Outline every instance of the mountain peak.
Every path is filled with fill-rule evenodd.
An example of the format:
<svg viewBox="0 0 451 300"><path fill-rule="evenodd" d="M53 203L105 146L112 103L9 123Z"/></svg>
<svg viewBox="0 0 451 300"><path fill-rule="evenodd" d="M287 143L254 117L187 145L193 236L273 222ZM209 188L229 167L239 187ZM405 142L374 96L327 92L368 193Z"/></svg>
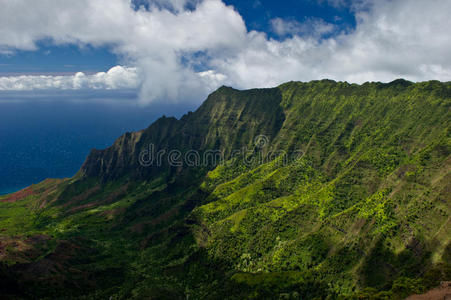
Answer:
<svg viewBox="0 0 451 300"><path fill-rule="evenodd" d="M80 290L79 286L95 289L94 298L129 295L139 298L203 298L207 295L228 295L231 299L256 298L278 299L282 294L294 298L324 298L342 295L357 298L378 298L377 289L387 298L402 299L409 293L430 288L449 277L451 251L450 232L446 230L450 219L450 157L451 153L450 116L451 84L437 82L415 83L399 80L389 83L366 83L361 85L324 80L305 83L292 81L276 88L239 91L225 86L211 94L197 110L179 119L162 117L140 132L123 134L109 149L92 151L77 177L59 182L48 182L13 196L0 196L0 229L12 235L0 242L7 251L0 254L16 264L0 265L0 276L22 279L20 288L51 285L58 291L62 277L64 289ZM221 156L214 162L204 160L207 153ZM163 153L161 160L149 159L151 153ZM32 285L27 280L29 274L36 275ZM13 209L11 216L3 213Z"/></svg>

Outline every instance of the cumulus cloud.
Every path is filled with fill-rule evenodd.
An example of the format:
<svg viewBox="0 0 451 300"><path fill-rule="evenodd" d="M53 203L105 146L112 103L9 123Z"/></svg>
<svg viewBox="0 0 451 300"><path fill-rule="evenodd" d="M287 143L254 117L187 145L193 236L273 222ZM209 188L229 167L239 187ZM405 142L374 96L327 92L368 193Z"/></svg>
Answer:
<svg viewBox="0 0 451 300"><path fill-rule="evenodd" d="M217 71L237 80L236 84L242 87L259 86L273 86L289 80L300 80L305 81L325 78L360 83L367 81L390 81L400 77L415 81L436 79L444 81L450 81L451 59L451 52L447 50L451 45L451 37L447 30L451 25L451 19L447 16L451 8L451 1L434 0L425 2L420 0L378 1L361 1L354 6L357 26L351 32L343 31L326 39L295 35L282 41L268 39L263 33L251 32L247 35L248 45L233 57L214 60L213 64Z"/></svg>
<svg viewBox="0 0 451 300"><path fill-rule="evenodd" d="M324 35L332 33L336 28L335 24L328 23L321 19L317 18L310 18L301 23L295 20L285 20L281 18L275 18L271 20L271 25L274 32L280 36L292 35L311 36L316 38L320 38Z"/></svg>
<svg viewBox="0 0 451 300"><path fill-rule="evenodd" d="M437 79L446 81L451 80L451 40L448 30L451 26L451 18L447 15L451 10L451 0L360 0L354 7L357 24L355 30L337 32L333 26L320 19L309 19L303 22L293 20L273 19L273 30L283 36L283 40L272 40L263 32L248 31L242 18L236 10L219 0L141 0L132 3L128 0L77 0L2 1L0 13L0 53L13 53L17 49L33 51L37 48L37 42L43 39L50 39L55 45L70 44L101 46L108 45L121 59L121 65L105 72L90 75L79 73L72 76L20 76L0 78L0 89L6 90L61 89L111 89L138 88L141 103L172 100L179 101L196 99L200 101L215 88L223 84L244 88L273 86L289 80L308 80L326 78L356 82L373 81L388 81L401 77L415 81Z"/></svg>
<svg viewBox="0 0 451 300"><path fill-rule="evenodd" d="M54 89L59 90L96 89L124 89L137 88L139 85L138 73L136 68L128 68L120 66L116 66L105 72L101 72L91 75L87 75L82 72L78 72L72 76L28 75L0 77L0 91L9 91L13 90L18 91L45 90L50 90Z"/></svg>

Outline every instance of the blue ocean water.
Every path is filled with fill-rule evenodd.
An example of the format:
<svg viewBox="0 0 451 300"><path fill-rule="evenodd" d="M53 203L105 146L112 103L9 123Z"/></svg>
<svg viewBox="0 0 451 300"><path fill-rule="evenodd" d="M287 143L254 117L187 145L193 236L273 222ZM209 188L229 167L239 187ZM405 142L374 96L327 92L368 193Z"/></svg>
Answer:
<svg viewBox="0 0 451 300"><path fill-rule="evenodd" d="M142 107L125 103L114 103L90 101L65 101L65 99L48 101L40 101L14 99L14 101L0 101L0 194L11 193L48 178L56 178L71 177L77 172L92 148L102 149L112 144L117 137L126 132L139 130L147 127L155 120L163 114L179 117L192 107L181 105L151 105L147 107Z"/></svg>

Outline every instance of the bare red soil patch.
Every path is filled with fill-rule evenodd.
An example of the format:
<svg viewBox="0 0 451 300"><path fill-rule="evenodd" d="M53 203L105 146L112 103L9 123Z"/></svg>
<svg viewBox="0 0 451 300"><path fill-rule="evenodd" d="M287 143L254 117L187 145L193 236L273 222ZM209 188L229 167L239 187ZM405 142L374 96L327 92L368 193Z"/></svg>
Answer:
<svg viewBox="0 0 451 300"><path fill-rule="evenodd" d="M32 186L31 186L24 189L10 195L6 198L0 201L5 202L14 202L19 201L29 196L36 195L37 193L33 188Z"/></svg>
<svg viewBox="0 0 451 300"><path fill-rule="evenodd" d="M55 191L57 187L63 180L61 179L46 179L40 183L33 185L19 191L6 196L6 197L1 199L0 202L16 202L24 199L30 196L36 195L40 195L40 200L45 204L47 199L51 193Z"/></svg>
<svg viewBox="0 0 451 300"><path fill-rule="evenodd" d="M414 295L410 296L405 300L451 300L451 281L443 281L440 286L421 295Z"/></svg>

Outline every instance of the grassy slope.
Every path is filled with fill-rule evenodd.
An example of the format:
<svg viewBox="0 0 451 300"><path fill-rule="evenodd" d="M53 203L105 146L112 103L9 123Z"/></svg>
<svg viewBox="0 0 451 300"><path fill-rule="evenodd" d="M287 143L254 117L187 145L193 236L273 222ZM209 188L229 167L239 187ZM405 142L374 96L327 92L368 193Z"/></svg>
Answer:
<svg viewBox="0 0 451 300"><path fill-rule="evenodd" d="M19 195L0 197L0 256L3 263L0 272L11 284L4 288L10 294L61 295L63 289L70 295L89 294L94 297L140 298L148 294L160 298L183 298L188 294L196 298L215 297L226 293L231 297L319 297L345 295L375 296L378 290L387 290L377 297L399 297L428 288L450 275L451 153L450 120L451 87L449 83L429 82L414 84L400 80L388 84L368 83L360 86L323 80L309 83L287 83L275 89L244 91L222 88L210 97L198 111L179 120L164 119L137 135L124 136L109 150L93 154L87 161L90 165L73 179L60 182L47 181L33 188L36 192ZM208 168L176 171L169 168L149 171L130 167L136 159L136 150L156 139L160 145L203 150L219 148L228 154L235 148L248 147L247 162L259 156L266 157L273 150L284 150L289 156L244 165L242 156L231 158L207 174ZM254 138L260 134L266 135L270 141L262 149L253 147ZM110 164L103 173L96 164L103 160ZM289 155L298 150L304 155Z"/></svg>
<svg viewBox="0 0 451 300"><path fill-rule="evenodd" d="M245 282L258 280L260 272L275 272L296 271L301 273L310 272L329 283L328 292L351 294L355 288L371 287L388 290L397 277L418 278L433 266L449 262L444 258L450 250L450 190L451 186L450 161L450 141L449 88L434 82L413 85L400 81L389 86L381 85L352 86L327 82L302 85L291 83L280 86L284 95L285 123L272 142L279 149L302 149L307 155L281 168L271 162L232 179L221 181L228 168L219 168L209 173L205 187L211 191L211 202L196 209L197 218L211 230L208 237L200 235L199 239L207 239L207 248L211 256L226 260L234 269L258 274L254 277L234 275ZM447 94L448 100L440 99Z"/></svg>

